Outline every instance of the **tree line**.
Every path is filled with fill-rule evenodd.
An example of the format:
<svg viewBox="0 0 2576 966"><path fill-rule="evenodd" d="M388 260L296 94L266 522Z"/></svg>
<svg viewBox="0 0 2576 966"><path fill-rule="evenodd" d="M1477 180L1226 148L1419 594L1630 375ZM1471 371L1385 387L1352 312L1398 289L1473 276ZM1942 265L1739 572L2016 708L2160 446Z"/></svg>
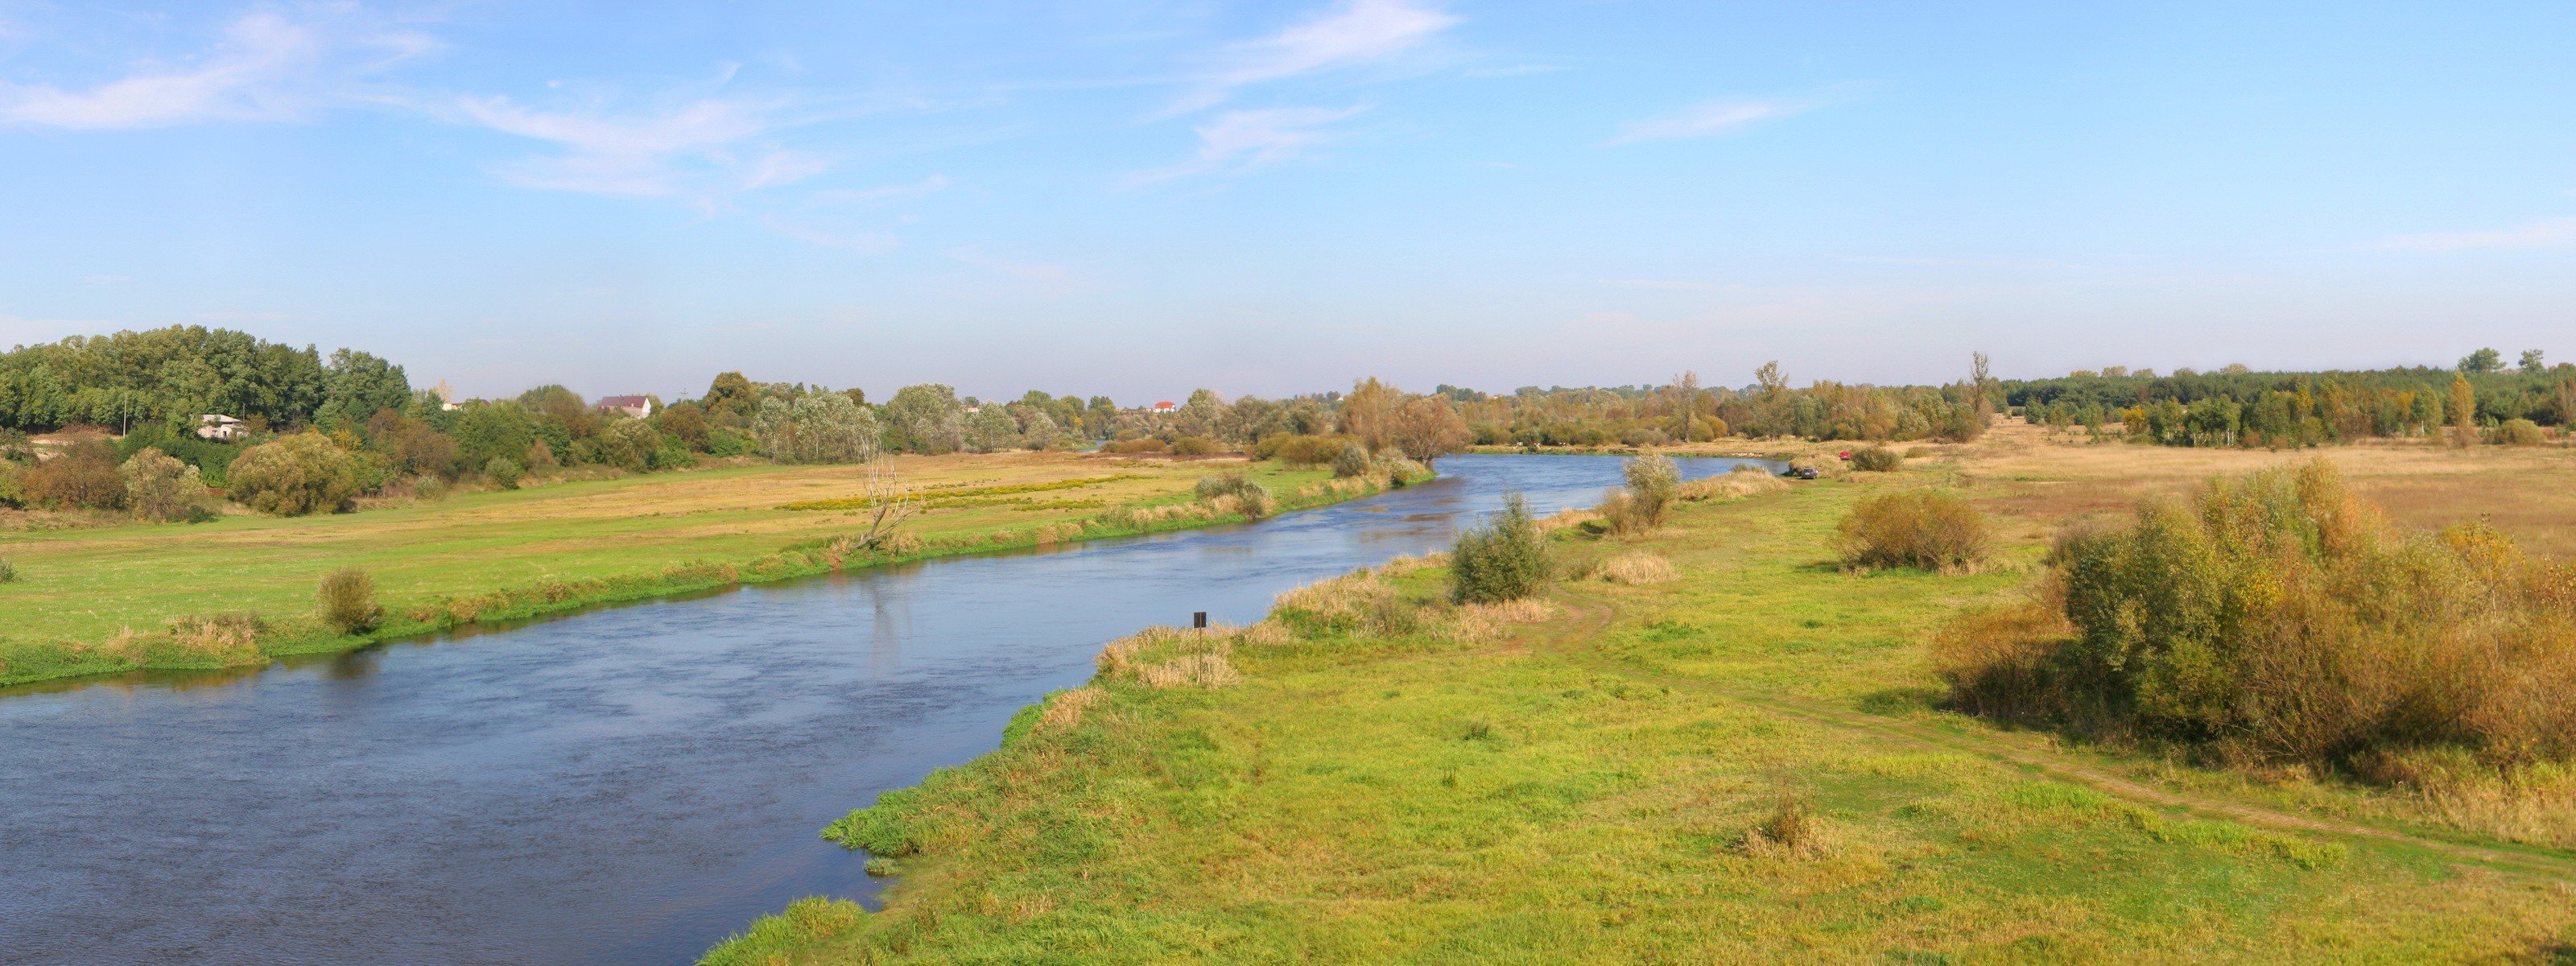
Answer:
<svg viewBox="0 0 2576 966"><path fill-rule="evenodd" d="M2508 369L2495 349L2480 349L2448 369L2424 366L2362 371L2257 372L2237 364L2207 374L2184 368L2167 374L2113 367L2050 379L2004 381L2004 399L2033 423L2103 431L2112 424L2137 441L2180 446L2304 446L2376 437L2419 437L2450 433L2507 442L2536 441L2539 426L2566 426L2576 415L2576 365L2546 365L2541 350L2522 352L2519 365Z"/></svg>

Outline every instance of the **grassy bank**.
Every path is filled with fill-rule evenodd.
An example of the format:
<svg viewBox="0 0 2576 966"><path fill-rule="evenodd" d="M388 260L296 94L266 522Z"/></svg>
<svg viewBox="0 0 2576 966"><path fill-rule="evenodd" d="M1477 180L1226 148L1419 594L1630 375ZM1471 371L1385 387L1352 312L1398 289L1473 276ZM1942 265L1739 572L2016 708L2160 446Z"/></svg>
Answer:
<svg viewBox="0 0 2576 966"><path fill-rule="evenodd" d="M1447 607L1437 567L1404 567L1292 597L1261 627L1216 635L1154 634L1114 646L1097 681L1016 718L1001 750L882 799L829 831L881 855L901 875L883 912L806 899L710 953L711 963L1576 962L2563 962L2576 953L2576 858L2463 826L2384 794L2313 780L2265 779L2060 742L1935 710L1923 642L1960 606L2013 598L2041 552L2040 527L2009 521L2001 565L1974 574L1846 573L1831 564L1832 526L1858 496L1893 486L1958 486L2007 514L2078 483L1981 477L2000 461L2037 459L2006 438L1981 451L1943 453L1907 473L1801 485L1784 494L1683 506L1670 526L1638 542L1596 542L1569 528L1557 540L1578 562L1650 554L1673 566L1607 566L1566 584L1540 613L1480 613Z"/></svg>
<svg viewBox="0 0 2576 966"><path fill-rule="evenodd" d="M1277 495L1280 513L1375 492L1385 481L1332 480L1328 472L1231 461L1108 460L1051 454L902 458L900 469L924 497L924 511L882 550L859 550L849 543L864 511L835 504L861 492L855 467L750 467L559 484L344 515L286 518L231 515L213 523L141 525L0 535L0 559L10 560L19 577L0 586L0 684L155 668L213 668L264 663L273 656L342 650L480 621L516 619L602 604L900 561L1201 526L1243 519L1241 513L1194 500L1190 490L1203 474L1242 470ZM338 634L315 618L315 587L322 573L344 565L373 574L386 619L369 634Z"/></svg>

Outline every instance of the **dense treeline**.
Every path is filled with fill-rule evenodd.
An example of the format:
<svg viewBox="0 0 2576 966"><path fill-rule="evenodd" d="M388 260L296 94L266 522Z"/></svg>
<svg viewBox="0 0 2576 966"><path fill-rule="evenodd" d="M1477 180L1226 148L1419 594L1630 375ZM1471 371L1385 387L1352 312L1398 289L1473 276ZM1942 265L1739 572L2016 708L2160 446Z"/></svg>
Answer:
<svg viewBox="0 0 2576 966"><path fill-rule="evenodd" d="M2452 369L2424 367L2325 373L2253 372L2240 365L2205 374L2184 369L2165 376L2117 368L2077 372L2061 378L2003 382L2004 399L2035 423L2100 430L2112 423L2138 441L2185 446L2302 446L2374 437L2421 437L2458 429L2500 442L2535 441L2540 426L2564 426L2576 417L2576 365L2544 366L2540 351L2524 352L2521 366L2505 370L2495 350L2479 350Z"/></svg>
<svg viewBox="0 0 2576 966"><path fill-rule="evenodd" d="M1942 386L1883 387L1823 381L1795 389L1775 362L1756 369L1754 384L1741 389L1702 388L1696 373L1684 373L1665 385L1582 389L1524 387L1509 395L1493 396L1443 385L1440 391L1459 401L1478 445L1656 446L1733 436L1882 441L1933 439L1965 441L1981 434L2002 390L1987 373L1984 356L1978 355L1968 379Z"/></svg>

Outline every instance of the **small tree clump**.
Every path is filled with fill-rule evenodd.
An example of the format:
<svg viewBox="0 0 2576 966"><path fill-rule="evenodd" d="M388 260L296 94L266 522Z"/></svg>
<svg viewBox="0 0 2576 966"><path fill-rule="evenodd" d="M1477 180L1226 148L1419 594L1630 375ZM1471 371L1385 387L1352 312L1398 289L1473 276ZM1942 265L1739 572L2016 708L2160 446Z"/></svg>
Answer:
<svg viewBox="0 0 2576 966"><path fill-rule="evenodd" d="M125 497L125 488L112 447L105 440L87 440L74 445L62 456L40 462L19 474L18 482L22 500L51 507L76 507L92 509L113 509L121 505Z"/></svg>
<svg viewBox="0 0 2576 966"><path fill-rule="evenodd" d="M1334 475L1338 478L1352 478L1365 476L1369 473L1372 463L1368 450L1361 444L1356 441L1345 443L1333 460Z"/></svg>
<svg viewBox="0 0 2576 966"><path fill-rule="evenodd" d="M164 522L192 519L205 492L199 469L151 447L139 450L118 469L126 489L126 506L143 519Z"/></svg>
<svg viewBox="0 0 2576 966"><path fill-rule="evenodd" d="M1531 597L1543 590L1554 571L1550 550L1524 496L1516 492L1505 495L1503 510L1482 525L1464 531L1458 537L1451 554L1452 600L1458 603L1494 603Z"/></svg>
<svg viewBox="0 0 2576 966"><path fill-rule="evenodd" d="M1905 457L1901 452L1885 446L1871 445L1860 449L1852 453L1850 465L1853 470L1869 472L1889 472L1898 469Z"/></svg>
<svg viewBox="0 0 2576 966"><path fill-rule="evenodd" d="M525 471L516 463L504 457L495 457L484 465L483 473L504 490L518 488Z"/></svg>
<svg viewBox="0 0 2576 966"><path fill-rule="evenodd" d="M1681 483L1679 470L1671 460L1658 453L1648 453L1628 461L1624 468L1627 500L1622 508L1629 524L1621 529L1644 532L1662 524L1668 514L1671 503L1678 497Z"/></svg>
<svg viewBox="0 0 2576 966"><path fill-rule="evenodd" d="M2494 431L2494 440L2497 444L2523 446L2542 445L2546 443L2547 437L2535 422L2526 418L2515 418L2502 422Z"/></svg>
<svg viewBox="0 0 2576 966"><path fill-rule="evenodd" d="M244 450L228 471L228 491L234 500L260 512L281 516L293 516L338 510L359 488L357 459L321 433L309 431L287 436Z"/></svg>
<svg viewBox="0 0 2576 966"><path fill-rule="evenodd" d="M1984 559L1991 537L1984 516L1965 500L1949 494L1911 491L1880 494L1862 500L1838 525L1837 543L1844 566L1857 569L1907 567L1939 572L1971 571Z"/></svg>
<svg viewBox="0 0 2576 966"><path fill-rule="evenodd" d="M325 624L341 634L358 634L374 629L382 619L382 609L377 603L372 577L363 569L351 566L333 570L322 578L317 594L321 618Z"/></svg>

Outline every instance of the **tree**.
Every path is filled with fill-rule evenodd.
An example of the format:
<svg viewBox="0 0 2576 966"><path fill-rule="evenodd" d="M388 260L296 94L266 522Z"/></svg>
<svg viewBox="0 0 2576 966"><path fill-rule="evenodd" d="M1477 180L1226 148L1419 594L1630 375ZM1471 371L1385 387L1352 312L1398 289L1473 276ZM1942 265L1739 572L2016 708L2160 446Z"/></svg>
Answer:
<svg viewBox="0 0 2576 966"><path fill-rule="evenodd" d="M2455 442L2463 444L2474 439L2476 423L2476 405L2474 389L2465 376L2455 374L2449 390L2449 415L2454 431Z"/></svg>
<svg viewBox="0 0 2576 966"><path fill-rule="evenodd" d="M237 458L230 469L228 491L233 500L258 511L280 516L295 516L336 510L359 489L357 460L321 433L309 430L249 448Z"/></svg>
<svg viewBox="0 0 2576 966"><path fill-rule="evenodd" d="M999 452L1020 447L1023 441L1020 433L1018 421L1003 404L983 403L967 417L965 426L969 447L978 452Z"/></svg>
<svg viewBox="0 0 2576 966"><path fill-rule="evenodd" d="M642 472L648 468L654 453L663 446L660 434L647 421L620 416L607 422L596 438L597 452L601 463L632 472Z"/></svg>
<svg viewBox="0 0 2576 966"><path fill-rule="evenodd" d="M1393 416L1404 397L1401 391L1372 377L1356 381L1353 391L1342 400L1339 416L1340 431L1358 439L1374 453L1390 444Z"/></svg>
<svg viewBox="0 0 2576 966"><path fill-rule="evenodd" d="M663 408L651 420L657 430L693 451L704 452L709 447L710 431L704 408L698 403L685 401Z"/></svg>
<svg viewBox="0 0 2576 966"><path fill-rule="evenodd" d="M342 348L332 354L329 361L324 401L314 414L315 422L330 424L354 424L382 410L402 408L410 401L412 391L402 368L365 352Z"/></svg>
<svg viewBox="0 0 2576 966"><path fill-rule="evenodd" d="M758 388L739 371L720 373L715 377L702 401L709 419L718 425L739 427L746 425L751 417L759 395Z"/></svg>
<svg viewBox="0 0 2576 966"><path fill-rule="evenodd" d="M2459 372L2470 375L2484 375L2499 372L2503 366L2501 354L2493 348L2482 348L2459 360L2458 367Z"/></svg>
<svg viewBox="0 0 2576 966"><path fill-rule="evenodd" d="M833 393L807 393L790 401L772 396L761 401L751 431L765 455L786 463L845 463L865 461L876 453L882 430L874 414L845 395Z"/></svg>
<svg viewBox="0 0 2576 966"><path fill-rule="evenodd" d="M50 506L71 506L95 509L114 509L124 501L125 491L113 447L104 440L85 440L74 445L65 454L29 467L19 477L20 497L27 502Z"/></svg>
<svg viewBox="0 0 2576 966"><path fill-rule="evenodd" d="M121 466L118 472L125 486L125 505L143 519L165 522L187 519L206 493L199 470L155 448L147 447L138 451Z"/></svg>
<svg viewBox="0 0 2576 966"><path fill-rule="evenodd" d="M900 388L886 405L883 415L887 424L885 436L888 446L898 450L934 455L954 452L964 447L964 404L958 400L952 387L942 384L919 384Z"/></svg>
<svg viewBox="0 0 2576 966"><path fill-rule="evenodd" d="M2529 349L2522 352L2519 359L2519 368L2522 373L2536 375L2544 372L2546 368L2544 361L2544 351L2539 349Z"/></svg>
<svg viewBox="0 0 2576 966"><path fill-rule="evenodd" d="M1428 466L1439 456L1461 451L1471 438L1468 428L1452 402L1446 396L1413 396L1399 403L1385 421L1386 442L1409 458Z"/></svg>
<svg viewBox="0 0 2576 966"><path fill-rule="evenodd" d="M1541 592L1554 570L1544 532L1540 531L1522 493L1506 493L1503 511L1482 525L1460 533L1451 553L1452 600L1461 604L1493 603L1529 597Z"/></svg>
<svg viewBox="0 0 2576 966"><path fill-rule="evenodd" d="M867 458L862 479L862 494L866 500L867 525L858 538L859 547L873 549L882 546L894 533L896 528L920 509L920 501L901 480L889 455L878 451Z"/></svg>

